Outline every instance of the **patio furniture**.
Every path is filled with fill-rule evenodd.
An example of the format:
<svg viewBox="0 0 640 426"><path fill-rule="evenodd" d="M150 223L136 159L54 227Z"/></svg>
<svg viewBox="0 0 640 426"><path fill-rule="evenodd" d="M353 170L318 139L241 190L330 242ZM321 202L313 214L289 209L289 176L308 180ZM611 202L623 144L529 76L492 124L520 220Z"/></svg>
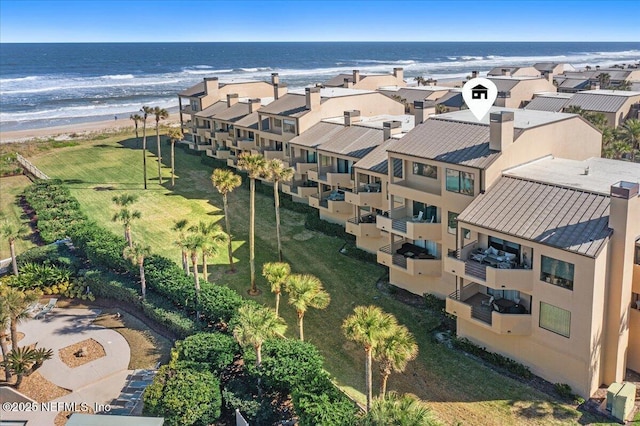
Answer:
<svg viewBox="0 0 640 426"><path fill-rule="evenodd" d="M44 316L53 310L56 306L58 298L51 298L48 303L48 304L44 306L42 310L36 314L35 319L43 318Z"/></svg>
<svg viewBox="0 0 640 426"><path fill-rule="evenodd" d="M489 297L491 298L485 300L481 300L481 305L484 306L491 307L495 299L494 296Z"/></svg>

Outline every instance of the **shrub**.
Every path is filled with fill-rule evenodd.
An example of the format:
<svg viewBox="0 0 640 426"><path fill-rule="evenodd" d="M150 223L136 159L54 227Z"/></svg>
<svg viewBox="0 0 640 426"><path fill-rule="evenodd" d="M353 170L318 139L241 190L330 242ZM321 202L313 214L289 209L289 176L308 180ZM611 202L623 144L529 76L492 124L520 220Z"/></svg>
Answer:
<svg viewBox="0 0 640 426"><path fill-rule="evenodd" d="M254 393L252 390L256 390L260 387L255 379L244 377L237 377L230 380L226 385L222 391L222 397L226 408L231 411L238 409L246 420L252 424L262 425L273 424L277 421L270 399L267 395Z"/></svg>
<svg viewBox="0 0 640 426"><path fill-rule="evenodd" d="M572 389L570 385L563 383L555 383L553 386L556 393L563 399L577 404L581 404L585 402L584 398L583 398L578 395L574 394Z"/></svg>
<svg viewBox="0 0 640 426"><path fill-rule="evenodd" d="M187 425L206 425L214 423L219 417L221 405L220 382L208 371L197 371L187 368L181 368L171 369L168 365L160 368L153 382L146 389L144 395L144 414L152 416L165 418L165 424L170 426Z"/></svg>
<svg viewBox="0 0 640 426"><path fill-rule="evenodd" d="M82 262L69 248L66 244L50 244L45 246L35 247L22 253L17 256L17 260L19 268L28 263L47 264L62 267L66 267L75 272L81 267Z"/></svg>
<svg viewBox="0 0 640 426"><path fill-rule="evenodd" d="M295 409L299 417L299 426L305 426L328 425L349 425L354 424L354 420L359 416L359 410L355 404L343 395L337 395L333 393L319 393L306 391L308 392L294 392L292 396Z"/></svg>
<svg viewBox="0 0 640 426"><path fill-rule="evenodd" d="M145 259L145 271L148 288L164 296L171 301L178 307L188 307L195 310L195 290L192 278L186 276L183 270L174 262L162 256L154 255Z"/></svg>
<svg viewBox="0 0 640 426"><path fill-rule="evenodd" d="M264 381L265 385L274 390L282 392L289 392L299 389L305 389L313 383L316 378L322 377L326 374L323 369L323 359L316 347L308 343L297 340L285 339L269 339L263 344L262 351L263 357L260 374Z"/></svg>
<svg viewBox="0 0 640 426"><path fill-rule="evenodd" d="M202 313L209 321L217 323L218 322L228 323L236 313L238 309L243 303L243 298L235 291L225 286L215 285L206 285L201 289L200 296L200 309Z"/></svg>
<svg viewBox="0 0 640 426"><path fill-rule="evenodd" d="M239 346L233 337L220 333L197 333L186 338L180 346L180 358L189 361L200 362L207 363L212 370L219 372L232 363L236 354L239 353Z"/></svg>
<svg viewBox="0 0 640 426"><path fill-rule="evenodd" d="M102 297L127 303L140 309L140 300L138 292L138 286L134 283L132 279L127 276L123 276L101 270L94 269L86 272L84 276L84 283L89 286L92 293L98 297Z"/></svg>
<svg viewBox="0 0 640 426"><path fill-rule="evenodd" d="M439 313L444 312L446 307L446 303L445 299L442 299L432 294L428 293L423 293L425 307L429 310L435 313Z"/></svg>
<svg viewBox="0 0 640 426"><path fill-rule="evenodd" d="M192 319L187 317L183 312L177 311L175 307L163 297L152 292L147 292L147 296L146 300L142 302L142 310L145 316L157 323L163 325L179 338L183 339L199 330L198 324Z"/></svg>
<svg viewBox="0 0 640 426"><path fill-rule="evenodd" d="M513 374L527 380L531 379L533 375L528 367L502 355L488 351L484 348L479 347L465 338L455 338L451 340L455 348L457 348L474 355L496 366L503 368Z"/></svg>

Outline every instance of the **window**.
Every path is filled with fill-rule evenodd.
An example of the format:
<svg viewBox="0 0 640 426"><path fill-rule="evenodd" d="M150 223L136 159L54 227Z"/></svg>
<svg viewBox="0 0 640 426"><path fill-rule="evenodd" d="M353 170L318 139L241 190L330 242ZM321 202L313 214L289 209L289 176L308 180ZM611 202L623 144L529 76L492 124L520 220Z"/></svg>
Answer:
<svg viewBox="0 0 640 426"><path fill-rule="evenodd" d="M278 128L282 127L282 121L281 119L273 118L273 126L274 128Z"/></svg>
<svg viewBox="0 0 640 426"><path fill-rule="evenodd" d="M437 207L435 206L427 205L421 202L413 201L413 217L418 217L422 211L422 221L430 223L437 223Z"/></svg>
<svg viewBox="0 0 640 426"><path fill-rule="evenodd" d="M448 212L448 233L452 234L456 234L457 226L457 218L459 214L458 213Z"/></svg>
<svg viewBox="0 0 640 426"><path fill-rule="evenodd" d="M452 169L446 169L446 187L447 191L454 192L466 195L474 196L474 174L460 171Z"/></svg>
<svg viewBox="0 0 640 426"><path fill-rule="evenodd" d="M306 162L309 163L316 163L317 161L317 156L315 151L306 151Z"/></svg>
<svg viewBox="0 0 640 426"><path fill-rule="evenodd" d="M551 284L571 290L573 290L574 272L574 265L570 263L544 256L541 256L541 280Z"/></svg>
<svg viewBox="0 0 640 426"><path fill-rule="evenodd" d="M248 139L253 140L254 140L254 132L249 131L248 134Z"/></svg>
<svg viewBox="0 0 640 426"><path fill-rule="evenodd" d="M291 120L284 120L283 123L283 132L290 133L295 133L295 121Z"/></svg>
<svg viewBox="0 0 640 426"><path fill-rule="evenodd" d="M426 165L421 163L413 162L413 174L427 177L437 179L437 167L430 165Z"/></svg>
<svg viewBox="0 0 640 426"><path fill-rule="evenodd" d="M568 338L570 337L571 316L571 312L543 302L540 302L540 312L539 327L555 333Z"/></svg>
<svg viewBox="0 0 640 426"><path fill-rule="evenodd" d="M324 155L320 155L320 162L321 166L330 166L331 164L331 157Z"/></svg>
<svg viewBox="0 0 640 426"><path fill-rule="evenodd" d="M463 235L465 239L470 239L471 237L471 232L470 230L465 228L461 228L462 230Z"/></svg>
<svg viewBox="0 0 640 426"><path fill-rule="evenodd" d="M521 248L520 244L515 243L505 240L491 236L489 236L488 240L489 246L502 251L515 254L517 259L519 260Z"/></svg>
<svg viewBox="0 0 640 426"><path fill-rule="evenodd" d="M393 176L398 178L402 178L403 176L403 160L398 158L394 158L392 159L393 163Z"/></svg>

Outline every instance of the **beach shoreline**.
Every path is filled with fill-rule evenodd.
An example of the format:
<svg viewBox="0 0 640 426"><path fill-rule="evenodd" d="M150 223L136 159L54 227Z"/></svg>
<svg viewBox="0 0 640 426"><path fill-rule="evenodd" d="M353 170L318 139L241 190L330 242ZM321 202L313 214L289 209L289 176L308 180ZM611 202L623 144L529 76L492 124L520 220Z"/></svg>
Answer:
<svg viewBox="0 0 640 426"><path fill-rule="evenodd" d="M4 132L0 130L0 144L4 144L25 142L35 140L46 140L52 138L56 140L63 140L72 139L76 135L85 136L90 134L103 133L115 133L127 129L134 130L134 122L127 117L116 120L109 120L70 124L62 126L56 126L34 129L17 130ZM168 118L159 123L164 126L179 124L179 113L170 113ZM150 116L147 120L147 132L155 130L155 116ZM142 134L142 124L139 122L139 130Z"/></svg>

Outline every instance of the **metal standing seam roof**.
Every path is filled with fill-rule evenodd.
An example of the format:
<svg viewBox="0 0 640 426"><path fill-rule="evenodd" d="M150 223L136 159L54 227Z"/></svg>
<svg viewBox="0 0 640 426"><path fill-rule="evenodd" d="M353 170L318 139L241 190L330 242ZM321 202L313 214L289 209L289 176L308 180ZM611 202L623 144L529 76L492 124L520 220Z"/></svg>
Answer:
<svg viewBox="0 0 640 426"><path fill-rule="evenodd" d="M276 115L282 115L295 117L299 117L310 111L306 109L306 96L303 94L288 93L267 105L261 108L260 112ZM321 98L321 104L327 99Z"/></svg>
<svg viewBox="0 0 640 426"><path fill-rule="evenodd" d="M527 81L531 79L522 79L510 77L497 78L495 77L489 77L488 79L496 85L498 92L506 92L511 90L518 84L523 81Z"/></svg>
<svg viewBox="0 0 640 426"><path fill-rule="evenodd" d="M558 83L558 88L564 89L568 88L575 89L584 89L589 87L590 83L588 79L566 78L562 79L561 77L556 80Z"/></svg>
<svg viewBox="0 0 640 426"><path fill-rule="evenodd" d="M205 86L204 82L200 82L189 88L184 90L184 91L179 92L179 96L186 97L193 97L203 95L205 91Z"/></svg>
<svg viewBox="0 0 640 426"><path fill-rule="evenodd" d="M537 96L523 109L533 110L555 112L561 112L570 100L571 99L566 98L552 97L541 96Z"/></svg>
<svg viewBox="0 0 640 426"><path fill-rule="evenodd" d="M418 88L400 88L397 90L380 90L378 91L389 97L399 96L401 99L405 99L408 104L413 104L416 100L420 101L424 101L435 93L446 91L442 89L431 89L427 86L424 90L421 87L419 91Z"/></svg>
<svg viewBox="0 0 640 426"><path fill-rule="evenodd" d="M609 214L610 198L606 195L518 178L502 176L486 193L477 197L458 217L459 221L531 241L595 258L607 242L612 232L609 226Z"/></svg>
<svg viewBox="0 0 640 426"><path fill-rule="evenodd" d="M436 117L428 120L414 128L401 139L393 143L387 150L391 152L453 164L459 164L484 169L494 162L501 153L489 150L489 126L462 122L451 120L441 120ZM514 129L514 141L521 133L522 129Z"/></svg>
<svg viewBox="0 0 640 426"><path fill-rule="evenodd" d="M630 99L626 96L619 96L608 94L601 94L584 92L586 93L576 93L572 98L569 103L567 103L566 107L575 106L582 108L583 110L603 112L618 112L623 105Z"/></svg>
<svg viewBox="0 0 640 426"><path fill-rule="evenodd" d="M311 148L315 148L322 143L327 141L331 137L339 132L342 125L340 125L324 122L319 122L302 133L301 135L297 136L290 140L289 144L302 146Z"/></svg>
<svg viewBox="0 0 640 426"><path fill-rule="evenodd" d="M234 122L239 120L249 114L249 104L245 103L238 102L230 107L216 114L214 118L219 120L226 121ZM259 108L259 105L254 108Z"/></svg>
<svg viewBox="0 0 640 426"><path fill-rule="evenodd" d="M335 125L343 128L318 146L316 150L334 154L347 156L361 159L383 142L383 130L376 128L359 126L355 125L351 126L343 126Z"/></svg>
<svg viewBox="0 0 640 426"><path fill-rule="evenodd" d="M376 147L361 159L356 162L353 167L357 169L388 175L388 147L393 143L397 141L396 139L388 139Z"/></svg>
<svg viewBox="0 0 640 426"><path fill-rule="evenodd" d="M227 101L219 101L200 111L195 114L197 117L208 118L213 118L217 114L227 109Z"/></svg>
<svg viewBox="0 0 640 426"><path fill-rule="evenodd" d="M259 114L256 110L250 114L246 115L235 122L235 127L241 127L245 128L258 129Z"/></svg>
<svg viewBox="0 0 640 426"><path fill-rule="evenodd" d="M436 100L436 104L440 104L445 106L457 108L461 108L465 103L461 92L451 91Z"/></svg>
<svg viewBox="0 0 640 426"><path fill-rule="evenodd" d="M343 86L345 78L352 82L353 82L353 74L338 74L337 76L333 77L329 80L322 83L323 85L328 87L331 86Z"/></svg>

